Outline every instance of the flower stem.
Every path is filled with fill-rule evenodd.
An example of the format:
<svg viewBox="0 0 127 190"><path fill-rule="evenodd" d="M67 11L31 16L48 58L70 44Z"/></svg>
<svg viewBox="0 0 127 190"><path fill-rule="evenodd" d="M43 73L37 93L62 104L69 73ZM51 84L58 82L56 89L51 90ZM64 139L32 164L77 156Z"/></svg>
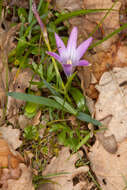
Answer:
<svg viewBox="0 0 127 190"><path fill-rule="evenodd" d="M33 1L32 9L35 16L40 26L44 40L45 43L48 49L48 51L51 51L50 43L49 42L47 30L38 13L37 10L35 2ZM52 58L52 62L53 62L56 73L57 82L57 86L59 86L63 88L64 90L64 87L65 89L64 84L61 77L56 63L54 58Z"/></svg>

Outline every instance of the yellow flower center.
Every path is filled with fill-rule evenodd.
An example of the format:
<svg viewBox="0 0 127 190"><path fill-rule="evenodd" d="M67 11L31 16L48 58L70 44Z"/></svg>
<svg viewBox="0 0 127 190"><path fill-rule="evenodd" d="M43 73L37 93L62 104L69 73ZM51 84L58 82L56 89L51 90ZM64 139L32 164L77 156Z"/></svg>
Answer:
<svg viewBox="0 0 127 190"><path fill-rule="evenodd" d="M69 60L68 59L67 64L71 64L70 65L73 63L71 62L73 61Z"/></svg>

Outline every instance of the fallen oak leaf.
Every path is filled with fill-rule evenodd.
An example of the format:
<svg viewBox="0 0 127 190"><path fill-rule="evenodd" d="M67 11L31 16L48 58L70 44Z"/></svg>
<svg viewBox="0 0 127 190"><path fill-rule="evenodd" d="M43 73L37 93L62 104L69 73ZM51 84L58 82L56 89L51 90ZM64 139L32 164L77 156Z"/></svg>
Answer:
<svg viewBox="0 0 127 190"><path fill-rule="evenodd" d="M103 190L121 190L125 188L126 186L124 178L127 179L126 165L127 155L127 150L126 152L127 146L127 140L126 138L123 142L119 143L118 144L118 149L117 154L111 154L105 150L101 144L97 139L96 142L91 148L89 153L87 154L91 164L91 168L95 174L97 178L98 182Z"/></svg>
<svg viewBox="0 0 127 190"><path fill-rule="evenodd" d="M88 166L84 166L77 168L75 168L75 164L78 159L82 156L83 156L83 152L81 151L71 155L68 148L64 147L59 153L58 157L54 157L51 161L51 162L42 173L43 176L47 176L51 174L54 174L50 178L53 183L49 184L40 185L39 190L47 189L50 190L68 190L66 189L73 190L81 190L83 186L84 188L88 187L87 181L85 177L86 177L86 173L89 171L89 167ZM74 185L73 182L74 178L79 175L80 177L80 173L81 174L85 175L84 180L82 181L79 180L79 183L78 183Z"/></svg>
<svg viewBox="0 0 127 190"><path fill-rule="evenodd" d="M127 67L123 67L125 68L113 68L113 70L108 72L105 72L102 76L100 80L99 85L96 85L96 87L99 92L100 93L96 104L95 103L96 117L97 120L101 120L109 115L112 115L112 118L108 126L108 128L105 132L105 136L107 136L114 135L116 139L117 142L122 142L126 137L127 139L127 107L126 103L127 95L127 89L125 84L125 86L121 86L119 85L125 81L126 81L127 75Z"/></svg>
<svg viewBox="0 0 127 190"><path fill-rule="evenodd" d="M20 147L22 143L22 142L23 141L19 140L20 134L20 130L18 129L13 129L11 125L10 126L4 127L0 127L0 132L5 140L7 141L9 145L11 145L14 150Z"/></svg>
<svg viewBox="0 0 127 190"><path fill-rule="evenodd" d="M99 130L96 135L97 138L105 149L106 150L110 153L114 154L115 153L116 153L118 149L117 142L114 135L107 136L103 135L105 134L105 130L107 129L108 128L108 124L109 124L112 118L112 115L108 115L107 117L102 120L101 119L102 126L106 128L106 129L104 130L100 128L100 132Z"/></svg>
<svg viewBox="0 0 127 190"><path fill-rule="evenodd" d="M91 147L90 151L88 154L88 156L90 160L92 169L95 173L97 177L98 181L101 186L103 190L115 190L124 189L125 187L125 183L124 178L126 179L127 178L126 167L127 153L126 155L127 143L127 104L126 106L127 94L126 82L127 76L127 67L123 67L125 68L113 68L113 70L108 72L105 72L102 76L100 80L98 85L96 87L100 93L96 105L95 103L96 115L96 119L101 120L112 114L112 118L108 124L107 129L104 134L104 138L100 140L101 139L97 139L93 147ZM103 140L107 140L108 146L110 146L110 142L108 142L108 138L106 137L111 137L113 134L118 145L118 150L114 152L112 152L116 154L111 154L105 149ZM112 140L111 143L113 143Z"/></svg>
<svg viewBox="0 0 127 190"><path fill-rule="evenodd" d="M19 179L15 180L16 179L9 179L6 181L7 185L6 190L34 190L34 187L32 183L32 173L31 169L26 167L25 165L21 163L20 165L19 163L19 167L21 170L21 177L20 175ZM1 190L5 190L3 187Z"/></svg>
<svg viewBox="0 0 127 190"><path fill-rule="evenodd" d="M66 0L55 0L53 3L56 10L61 11L66 10L73 11L79 9L81 9L83 5L83 0L68 0L70 1Z"/></svg>
<svg viewBox="0 0 127 190"><path fill-rule="evenodd" d="M13 68L11 72L11 81L12 81L9 87L9 91L12 92L10 91L21 92L25 92L26 89L29 88L30 84L30 80L31 81L34 74L34 72L29 68L21 69L19 73L18 74L18 75L15 74L19 71L18 70L17 68ZM12 116L17 114L15 113L18 113L20 108L21 108L21 106L25 105L25 102L22 100L17 100L11 97L8 97L7 112L8 117L13 117L13 124L17 123L18 118ZM39 81L39 77L37 76L38 75L34 76L33 80L37 82ZM37 90L37 87L35 85L31 85L31 89L35 91ZM11 120L10 121L11 123Z"/></svg>
<svg viewBox="0 0 127 190"><path fill-rule="evenodd" d="M21 169L18 167L14 169L10 168L9 169L7 168L3 168L2 173L0 180L0 185L1 183L2 187L3 190L8 188L7 181L9 179L18 179L21 175Z"/></svg>
<svg viewBox="0 0 127 190"><path fill-rule="evenodd" d="M24 189L30 190L34 190L34 188L32 184L32 173L29 167L28 169L24 164L20 164L24 161L20 154L13 149L1 135L0 140L0 178L0 183L2 186L1 190L26 190ZM11 130L13 130L12 128Z"/></svg>
<svg viewBox="0 0 127 190"><path fill-rule="evenodd" d="M0 168L8 167L9 166L9 162L12 168L15 168L20 164L18 163L23 162L23 159L20 154L10 148L6 140L1 137L0 138Z"/></svg>

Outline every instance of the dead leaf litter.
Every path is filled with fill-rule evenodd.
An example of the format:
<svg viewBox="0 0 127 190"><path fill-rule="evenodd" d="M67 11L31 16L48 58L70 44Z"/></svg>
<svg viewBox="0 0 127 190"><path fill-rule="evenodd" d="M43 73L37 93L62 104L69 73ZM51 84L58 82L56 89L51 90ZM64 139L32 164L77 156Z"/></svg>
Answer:
<svg viewBox="0 0 127 190"><path fill-rule="evenodd" d="M45 184L41 185L39 188L39 190L47 189L50 190L61 190L59 189L65 190L69 189L70 190L80 190L85 189L90 190L94 184L92 181L91 184L87 181L87 172L89 171L89 167L88 166L84 166L77 168L75 166L76 161L82 157L84 152L80 151L74 154L70 154L69 149L65 147L59 152L59 153L58 157L54 157L51 161L49 165L48 164L42 174L44 176L51 174L55 174L53 175L55 176L50 178L53 183ZM54 175L57 174L57 176Z"/></svg>
<svg viewBox="0 0 127 190"><path fill-rule="evenodd" d="M117 34L112 37L93 49L93 53L89 51L86 56L87 60L91 62L91 66L87 68L78 69L78 75L81 80L81 84L84 94L88 96L87 101L91 111L97 120L102 121L107 117L112 116L110 120L106 126L106 130L100 133L96 134L96 143L90 148L90 152L86 152L91 164L91 168L95 174L100 185L103 190L120 190L126 188L125 180L127 177L126 166L127 154L126 156L127 140L127 87L127 48L126 43L119 41L120 36ZM24 164L24 160L20 154L15 150L21 146L22 142L20 139L20 129L13 129L16 125L17 121L22 130L28 125L32 123L36 126L40 124L45 125L41 119L41 111L38 111L33 119L28 119L23 115L18 115L20 107L24 105L24 101L15 100L10 97L9 96L7 106L7 116L8 120L12 125L7 126L3 125L0 129L0 178L1 190L34 190L32 183L32 170ZM65 1L57 0L53 4L56 10L61 11L74 11L82 8L87 9L108 9L112 8L115 10L110 10L109 13L103 21L106 12L96 13L78 17L72 18L69 21L70 24L78 27L79 31L79 42L87 38L90 33L93 34L94 42L98 41L120 27L121 21L126 24L126 18L125 9L127 2L122 0L117 1L114 7L114 2L111 0L90 0L79 0L81 1L73 0ZM83 152L79 151L74 154L70 154L69 148L62 148L57 157L53 157L42 173L42 176L56 174L58 175L48 178L54 183L47 183L40 185L39 190L88 190L95 189L95 183L88 181L87 175L90 170L90 166L75 167L75 162L83 156ZM8 63L7 57L10 50L15 46L13 42L15 33L19 27L19 26L6 30L0 29L0 104L1 108L0 111L1 121L3 121L3 114L2 110L6 103L6 98L5 94L6 90L6 74L8 70L8 77L9 91L25 92L28 87L34 73L31 69L21 69L20 72L17 68L13 68L10 72L8 69ZM12 1L11 5L21 6L18 1ZM40 137L43 138L44 132L43 127L40 131ZM28 3L23 2L22 6L28 8ZM39 78L35 76L33 81L40 82ZM39 90L33 85L31 88L34 91ZM32 153L28 151L30 159L34 156ZM93 32L99 23L99 27L94 33ZM76 121L72 118L72 124ZM110 64L110 69L106 66Z"/></svg>

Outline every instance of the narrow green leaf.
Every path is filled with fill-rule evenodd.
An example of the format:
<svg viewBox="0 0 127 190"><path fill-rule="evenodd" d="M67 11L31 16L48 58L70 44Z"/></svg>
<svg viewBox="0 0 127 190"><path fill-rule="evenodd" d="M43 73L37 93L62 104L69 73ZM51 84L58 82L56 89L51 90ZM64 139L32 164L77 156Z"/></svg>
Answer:
<svg viewBox="0 0 127 190"><path fill-rule="evenodd" d="M100 40L97 42L91 45L88 49L93 49L91 48L95 47L100 44L112 37L114 35L119 33L123 30L127 28L127 23L124 24L120 27L111 33L106 36L101 40Z"/></svg>
<svg viewBox="0 0 127 190"><path fill-rule="evenodd" d="M66 146L66 131L63 131L59 133L58 136L58 141L62 144Z"/></svg>
<svg viewBox="0 0 127 190"><path fill-rule="evenodd" d="M32 0L29 0L30 9L29 9L28 22L31 23L33 17L32 6Z"/></svg>
<svg viewBox="0 0 127 190"><path fill-rule="evenodd" d="M81 111L86 107L85 102L85 97L84 96L79 89L72 87L71 86L70 92L76 104L80 111Z"/></svg>
<svg viewBox="0 0 127 190"><path fill-rule="evenodd" d="M28 22L31 23L33 18L32 4L32 0L29 0L29 5L30 5L28 18ZM32 30L30 30L29 33L28 37L30 40L31 36Z"/></svg>
<svg viewBox="0 0 127 190"><path fill-rule="evenodd" d="M45 179L47 178L50 178L62 175L69 174L71 173L68 172L61 172L52 174L51 173L45 176L40 176Z"/></svg>
<svg viewBox="0 0 127 190"><path fill-rule="evenodd" d="M50 82L52 80L55 75L54 68L53 64L50 64L47 69L47 81Z"/></svg>
<svg viewBox="0 0 127 190"><path fill-rule="evenodd" d="M29 102L31 102L46 106L58 109L62 109L62 106L55 101L49 98L42 97L29 94L22 93L16 92L10 92L9 91L8 96L10 96L17 99L23 100Z"/></svg>
<svg viewBox="0 0 127 190"><path fill-rule="evenodd" d="M18 44L16 48L16 55L17 57L22 55L24 52L26 47L28 47L28 44L26 43L26 39L22 36L18 42Z"/></svg>
<svg viewBox="0 0 127 190"><path fill-rule="evenodd" d="M43 0L40 0L37 10L39 12L41 7L43 3Z"/></svg>
<svg viewBox="0 0 127 190"><path fill-rule="evenodd" d="M44 78L43 81L45 85L50 91L53 95L58 96L60 96L60 93L57 92L50 84L51 83L48 83Z"/></svg>
<svg viewBox="0 0 127 190"><path fill-rule="evenodd" d="M67 93L71 85L73 79L77 73L76 71L75 73L74 73L69 77L65 86L66 92Z"/></svg>
<svg viewBox="0 0 127 190"><path fill-rule="evenodd" d="M107 10L109 11L106 11L106 15L105 13L104 17L102 17L102 18L94 29L90 35L90 36L94 36L93 35L99 28L103 23L104 21L111 11L113 11L114 6L115 6L118 1L119 0L115 0L111 7Z"/></svg>
<svg viewBox="0 0 127 190"><path fill-rule="evenodd" d="M85 144L86 144L90 137L90 133L86 135L85 138L84 137L78 145L77 144L76 150L77 150Z"/></svg>
<svg viewBox="0 0 127 190"><path fill-rule="evenodd" d="M39 136L39 133L37 127L35 126L29 125L31 126L28 126L24 128L24 132L23 136L28 140L37 140Z"/></svg>
<svg viewBox="0 0 127 190"><path fill-rule="evenodd" d="M0 0L0 16L1 18L2 10L3 0Z"/></svg>
<svg viewBox="0 0 127 190"><path fill-rule="evenodd" d="M103 12L108 10L110 9L86 9L88 10L84 9L83 10L79 10L73 11L69 13L62 14L55 20L55 24L57 25L62 22L76 16L79 16L91 13ZM114 10L112 11L116 11L118 10Z"/></svg>
<svg viewBox="0 0 127 190"><path fill-rule="evenodd" d="M102 124L98 121L94 119L89 115L82 112L78 112L78 114L76 116L79 120L84 121L90 123L92 123L94 125L101 126Z"/></svg>
<svg viewBox="0 0 127 190"><path fill-rule="evenodd" d="M63 125L60 123L56 124L52 124L50 130L50 132L54 132L62 130L68 132L66 131L70 132L72 130L67 126Z"/></svg>
<svg viewBox="0 0 127 190"><path fill-rule="evenodd" d="M77 110L73 108L70 104L63 99L59 97L55 96L52 96L56 101L57 102L61 105L64 107L62 108L64 108L70 113L74 115L78 114L77 113Z"/></svg>
<svg viewBox="0 0 127 190"><path fill-rule="evenodd" d="M66 108L67 112L68 112L76 116L79 120L94 124L95 125L101 126L102 124L98 121L90 117L89 115L82 112L77 112L77 110L75 109L69 104L61 98L56 96L52 96L56 101L53 100L49 98L42 97L29 94L22 93L16 92L10 92L9 91L8 96L10 96L17 99L23 100L28 102L32 102L38 104L50 107L61 110L62 109L64 108L64 111Z"/></svg>

